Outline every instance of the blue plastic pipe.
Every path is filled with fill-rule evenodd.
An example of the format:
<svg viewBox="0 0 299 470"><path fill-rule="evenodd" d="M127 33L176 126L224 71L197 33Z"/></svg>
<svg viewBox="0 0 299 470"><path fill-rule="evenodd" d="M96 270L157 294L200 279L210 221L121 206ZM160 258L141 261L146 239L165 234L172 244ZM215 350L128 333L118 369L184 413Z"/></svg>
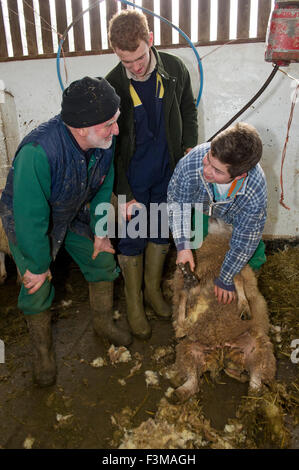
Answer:
<svg viewBox="0 0 299 470"><path fill-rule="evenodd" d="M175 29L183 36L190 46L195 54L198 63L200 78L200 87L198 95L197 100L196 106L198 107L202 94L203 88L203 70L201 60L199 56L198 52L188 36L178 27L165 18L145 8L126 0L117 0L128 5L138 8L147 13L153 16L158 18L170 26ZM63 92L64 88L61 77L60 68L60 57L62 46L66 37L68 32L79 19L88 11L94 7L96 3L100 3L104 0L98 0L98 1L89 6L89 8L82 12L82 14L71 23L64 33L62 38L60 41L56 59L56 64L58 79Z"/></svg>

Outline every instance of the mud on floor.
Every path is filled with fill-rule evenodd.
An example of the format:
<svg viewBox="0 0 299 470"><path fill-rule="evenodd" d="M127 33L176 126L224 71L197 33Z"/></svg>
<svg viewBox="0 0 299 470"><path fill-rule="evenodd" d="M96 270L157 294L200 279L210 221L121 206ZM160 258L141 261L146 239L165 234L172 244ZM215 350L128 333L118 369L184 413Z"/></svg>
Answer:
<svg viewBox="0 0 299 470"><path fill-rule="evenodd" d="M149 341L134 340L125 356L119 358L129 362L112 362L108 352L109 347L94 335L91 324L88 297L88 287L79 270L64 251L56 261L53 272L56 295L53 307L53 328L58 368L57 384L44 390L32 385L31 370L31 352L27 328L23 317L16 307L19 288L16 283L16 275L13 263L8 261L8 278L5 285L0 287L0 337L5 343L5 363L0 365L0 448L10 449L27 448L88 448L106 449L119 447L161 448L271 448L280 447L299 448L298 413L298 365L290 360L291 349L289 343L285 340L283 316L273 315L272 339L274 343L278 367L277 374L278 381L273 390L267 390L263 398L247 396L248 384L240 383L224 375L220 379L219 383L213 383L208 374L203 377L201 392L184 405L170 405L166 398L170 385L166 372L174 361L174 337L171 323L159 320L149 311L153 334ZM115 282L115 311L120 313L119 323L123 322L124 302L122 278ZM173 249L169 255L163 287L166 296L171 297L167 281L171 276L175 267L175 257ZM164 440L154 441L162 433ZM297 334L297 327L293 324L293 334ZM265 424L267 415L271 426ZM147 438L151 433L153 441Z"/></svg>

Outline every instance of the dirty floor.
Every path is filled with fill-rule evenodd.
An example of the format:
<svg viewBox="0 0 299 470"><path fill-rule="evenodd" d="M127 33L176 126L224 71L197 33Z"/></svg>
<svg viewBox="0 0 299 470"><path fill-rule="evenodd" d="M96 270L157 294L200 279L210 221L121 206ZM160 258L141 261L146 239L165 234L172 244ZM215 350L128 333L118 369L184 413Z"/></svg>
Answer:
<svg viewBox="0 0 299 470"><path fill-rule="evenodd" d="M133 412L132 422L135 427L154 415L158 404L170 385L168 381L160 375L158 385L146 385L145 371L156 371L174 362L174 337L171 323L159 320L149 311L153 333L149 341L135 340L129 348L131 356L130 362L112 364L107 353L109 347L94 335L91 323L88 296L88 287L79 270L66 253L62 252L55 263L53 277L56 290L56 298L53 307L53 329L58 369L57 384L49 388L40 389L32 384L31 373L31 352L27 328L23 317L16 307L18 291L15 268L12 262L8 260L8 278L4 286L0 286L0 337L5 343L5 363L0 365L0 449L20 449L26 447L40 449L112 449L117 437L114 416L128 406ZM205 377L201 391L198 395L204 415L215 429L223 429L229 418L233 418L241 399L247 392L248 384L240 383L224 375L217 385ZM298 366L287 360L279 360L277 378L289 382L294 381L298 373ZM120 277L115 284L115 311L122 313L124 309L123 282ZM299 448L298 428L293 433L291 448ZM103 367L93 367L92 362L98 358L104 359ZM166 347L168 352L164 357L159 357L160 346ZM173 261L169 269L174 270Z"/></svg>

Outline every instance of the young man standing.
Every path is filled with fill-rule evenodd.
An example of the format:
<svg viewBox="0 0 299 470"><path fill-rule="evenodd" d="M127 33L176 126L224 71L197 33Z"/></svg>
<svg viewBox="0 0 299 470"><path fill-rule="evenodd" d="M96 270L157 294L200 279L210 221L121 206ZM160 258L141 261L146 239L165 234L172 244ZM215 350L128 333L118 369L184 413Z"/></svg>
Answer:
<svg viewBox="0 0 299 470"><path fill-rule="evenodd" d="M255 128L247 123L240 123L222 132L209 143L205 143L196 147L178 163L168 187L168 200L170 223L177 249L177 264L189 262L192 270L194 269L194 260L187 234L190 233L190 217L180 218L178 212L182 212L182 204L188 204L201 203L203 213L220 219L233 226L230 248L226 255L219 275L215 282L215 294L219 302L230 303L235 297L235 290L233 279L253 256L261 240L266 218L267 196L266 180L262 169L259 164L262 154L262 142Z"/></svg>
<svg viewBox="0 0 299 470"><path fill-rule="evenodd" d="M197 112L191 86L189 74L183 62L173 55L158 52L153 46L153 33L149 31L146 17L134 10L125 10L113 17L109 25L109 38L111 46L121 61L106 77L121 98L121 111L115 157L115 194L126 196L126 203L122 210L128 221L131 217L133 206L142 203L149 213L150 203L167 203L167 187L174 168L181 157L197 144ZM128 319L134 336L145 339L151 335L151 329L144 311L142 286L144 273L145 290L144 296L157 315L163 318L169 318L171 314L170 308L163 298L160 286L162 271L170 241L161 234L161 226L156 237L134 238L127 236L120 239L119 246L119 261L124 277Z"/></svg>

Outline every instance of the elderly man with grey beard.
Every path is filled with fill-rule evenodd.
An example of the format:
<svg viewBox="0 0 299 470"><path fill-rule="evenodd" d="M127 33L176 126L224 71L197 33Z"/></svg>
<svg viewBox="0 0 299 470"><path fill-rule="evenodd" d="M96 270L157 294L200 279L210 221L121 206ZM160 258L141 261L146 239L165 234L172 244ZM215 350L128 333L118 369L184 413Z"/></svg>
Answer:
<svg viewBox="0 0 299 470"><path fill-rule="evenodd" d="M62 244L80 268L89 285L90 301L95 332L116 345L128 345L131 341L130 333L117 327L112 318L113 306L113 282L119 275L114 256L114 250L109 239L96 233L96 226L101 216L96 213L97 204L110 202L114 177L113 159L114 155L114 138L119 132L117 121L120 113L119 109L120 99L111 85L103 78L85 77L72 83L63 93L61 113L35 129L23 139L17 150L0 203L0 213L13 257L23 277L18 305L26 317L34 352L33 371L34 380L40 386L50 386L56 381L56 363L52 340L50 308L54 297L54 288L51 282L50 264L55 258Z"/></svg>

